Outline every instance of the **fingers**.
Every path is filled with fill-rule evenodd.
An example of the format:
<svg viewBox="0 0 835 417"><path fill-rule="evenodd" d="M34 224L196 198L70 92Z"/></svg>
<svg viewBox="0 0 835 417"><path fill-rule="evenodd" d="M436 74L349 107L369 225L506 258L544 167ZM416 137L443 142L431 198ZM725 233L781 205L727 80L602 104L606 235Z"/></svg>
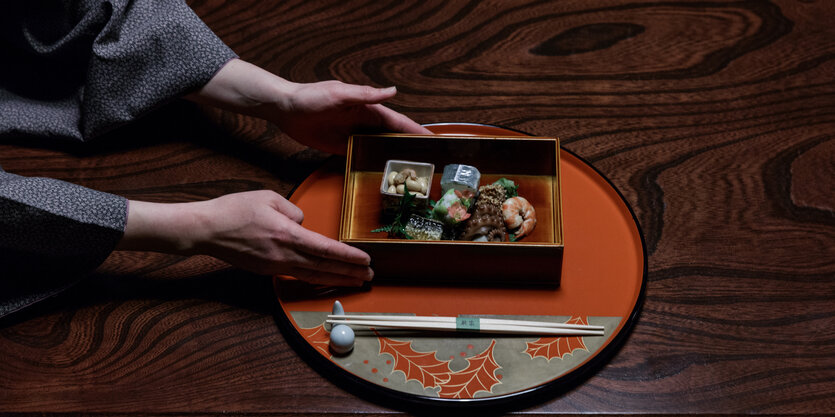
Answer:
<svg viewBox="0 0 835 417"><path fill-rule="evenodd" d="M364 104L373 104L382 102L395 96L397 92L396 87L381 88L341 83L333 84L332 96L341 104L345 105Z"/></svg>
<svg viewBox="0 0 835 417"><path fill-rule="evenodd" d="M433 134L431 131L402 114L388 108L380 104L366 106L368 110L376 115L379 121L380 127L395 132L418 134Z"/></svg>
<svg viewBox="0 0 835 417"><path fill-rule="evenodd" d="M292 276L298 279L312 284L336 286L353 286L355 287L362 286L366 281L336 274L314 271L299 268L294 270L289 271L288 275Z"/></svg>
<svg viewBox="0 0 835 417"><path fill-rule="evenodd" d="M368 281L372 280L374 275L373 270L369 267L370 257L364 252L358 249L325 237L309 230L301 228L300 233L294 246L297 251L292 258L287 260L292 266L289 274L299 279L316 284L348 286L359 286Z"/></svg>
<svg viewBox="0 0 835 417"><path fill-rule="evenodd" d="M294 243L294 248L306 254L321 258L363 266L367 267L370 263L370 256L361 250L329 238L299 226L294 234L296 239Z"/></svg>
<svg viewBox="0 0 835 417"><path fill-rule="evenodd" d="M343 276L364 281L369 281L373 279L374 274L369 266L343 262L305 253L296 253L287 257L285 262L293 268L319 272Z"/></svg>
<svg viewBox="0 0 835 417"><path fill-rule="evenodd" d="M354 280L364 282L371 281L375 275L370 267L343 263L322 258L308 257L304 257L296 260L300 264L290 267L291 274L298 278L298 274L302 273L306 276L327 276L340 277L344 279Z"/></svg>
<svg viewBox="0 0 835 417"><path fill-rule="evenodd" d="M377 126L390 131L417 134L432 134L432 132L412 120L406 116L384 106L379 103L393 97L397 92L396 87L391 87L383 89L379 89L367 86L362 86L347 84L341 84L341 87L336 90L342 95L337 95L337 99L342 103L347 105L354 104L367 104L366 109L376 118Z"/></svg>

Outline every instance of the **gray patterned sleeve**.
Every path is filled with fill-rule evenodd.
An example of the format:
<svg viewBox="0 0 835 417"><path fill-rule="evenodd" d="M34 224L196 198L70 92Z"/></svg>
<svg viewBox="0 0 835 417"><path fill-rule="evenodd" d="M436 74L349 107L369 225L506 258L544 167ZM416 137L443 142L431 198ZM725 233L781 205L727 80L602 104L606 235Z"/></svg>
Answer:
<svg viewBox="0 0 835 417"><path fill-rule="evenodd" d="M199 88L210 80L235 54L180 0L8 0L0 14L0 48L3 52L0 67L0 137L25 138L32 136L87 141L137 118L172 99ZM127 199L52 179L23 177L0 170L0 317L58 292L101 263L113 249L123 234L127 213Z"/></svg>
<svg viewBox="0 0 835 417"><path fill-rule="evenodd" d="M92 137L105 132L113 126L132 120L166 101L197 89L207 83L223 65L236 56L193 12L182 0L153 1L147 0L112 0L107 2L113 9L108 22L95 38L86 78L86 84L81 109L82 134L86 137Z"/></svg>
<svg viewBox="0 0 835 417"><path fill-rule="evenodd" d="M0 317L50 295L71 284L83 272L91 270L100 264L113 249L123 234L127 218L127 200L121 197L96 191L62 181L46 178L24 177L4 172L0 168L0 275L6 279L0 279Z"/></svg>
<svg viewBox="0 0 835 417"><path fill-rule="evenodd" d="M0 73L0 136L35 136L87 141L139 117L170 100L203 86L236 54L219 39L182 0L7 0L0 15L0 49L2 56Z"/></svg>

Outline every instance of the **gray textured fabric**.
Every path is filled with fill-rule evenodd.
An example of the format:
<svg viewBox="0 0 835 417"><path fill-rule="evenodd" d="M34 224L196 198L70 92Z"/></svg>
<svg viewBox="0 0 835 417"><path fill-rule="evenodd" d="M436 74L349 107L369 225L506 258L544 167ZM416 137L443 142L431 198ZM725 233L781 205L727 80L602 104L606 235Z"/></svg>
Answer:
<svg viewBox="0 0 835 417"><path fill-rule="evenodd" d="M4 172L0 168L0 278L0 317L48 296L66 287L76 280L82 272L91 270L100 264L113 249L123 233L127 215L127 202L124 198L53 179L24 177Z"/></svg>
<svg viewBox="0 0 835 417"><path fill-rule="evenodd" d="M166 101L202 86L227 62L236 55L180 0L93 0L71 1L39 0L10 0L4 3L4 11L0 16L0 50L3 56L0 68L0 135L25 135L48 136L87 140L134 119Z"/></svg>
<svg viewBox="0 0 835 417"><path fill-rule="evenodd" d="M138 117L169 100L202 86L235 54L205 26L183 1L179 0L12 0L5 2L0 17L0 138L50 137L86 141ZM0 317L50 295L72 284L82 272L92 270L104 260L122 236L126 222L127 202L123 197L95 191L54 179L22 177L0 170Z"/></svg>

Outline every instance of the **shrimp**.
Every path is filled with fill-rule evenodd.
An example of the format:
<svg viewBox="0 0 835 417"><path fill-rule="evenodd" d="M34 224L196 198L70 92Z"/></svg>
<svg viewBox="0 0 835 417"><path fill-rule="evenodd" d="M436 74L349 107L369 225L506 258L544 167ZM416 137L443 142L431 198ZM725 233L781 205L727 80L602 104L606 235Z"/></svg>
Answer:
<svg viewBox="0 0 835 417"><path fill-rule="evenodd" d="M502 212L505 224L509 230L519 229L516 233L515 239L519 239L523 236L528 235L533 231L537 221L534 207L524 197L513 197L506 200L502 204Z"/></svg>

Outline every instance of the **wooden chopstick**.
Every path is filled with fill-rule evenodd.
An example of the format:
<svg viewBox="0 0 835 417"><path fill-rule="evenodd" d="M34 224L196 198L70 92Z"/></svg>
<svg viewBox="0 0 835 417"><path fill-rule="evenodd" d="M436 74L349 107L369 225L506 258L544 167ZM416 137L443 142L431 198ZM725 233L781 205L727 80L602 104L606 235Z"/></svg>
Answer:
<svg viewBox="0 0 835 417"><path fill-rule="evenodd" d="M326 320L326 322L334 325L339 324L354 326L379 327L386 328L412 330L460 331L466 331L490 333L521 334L559 335L574 336L601 336L605 334L602 330L565 329L536 327L532 326L518 326L500 325L482 324L475 328L461 328L456 323L407 321L399 322L395 321L333 320Z"/></svg>
<svg viewBox="0 0 835 417"><path fill-rule="evenodd" d="M356 319L361 320L402 321L455 323L459 319L456 317L432 316L367 315L336 315L330 314L327 319L346 320L344 319L352 320ZM478 318L482 324L489 324L538 327L547 328L570 329L597 330L604 330L604 326L561 323L538 321L510 320L506 319Z"/></svg>
<svg viewBox="0 0 835 417"><path fill-rule="evenodd" d="M343 325L415 330L463 331L510 334L529 334L579 336L604 336L603 326L568 325L571 327L552 327L561 323L554 323L523 321L524 324L517 324L521 321L496 319L488 319L469 317L401 316L330 315L326 323ZM367 319L373 317L382 317L382 319ZM352 318L349 320L341 320L337 318Z"/></svg>

